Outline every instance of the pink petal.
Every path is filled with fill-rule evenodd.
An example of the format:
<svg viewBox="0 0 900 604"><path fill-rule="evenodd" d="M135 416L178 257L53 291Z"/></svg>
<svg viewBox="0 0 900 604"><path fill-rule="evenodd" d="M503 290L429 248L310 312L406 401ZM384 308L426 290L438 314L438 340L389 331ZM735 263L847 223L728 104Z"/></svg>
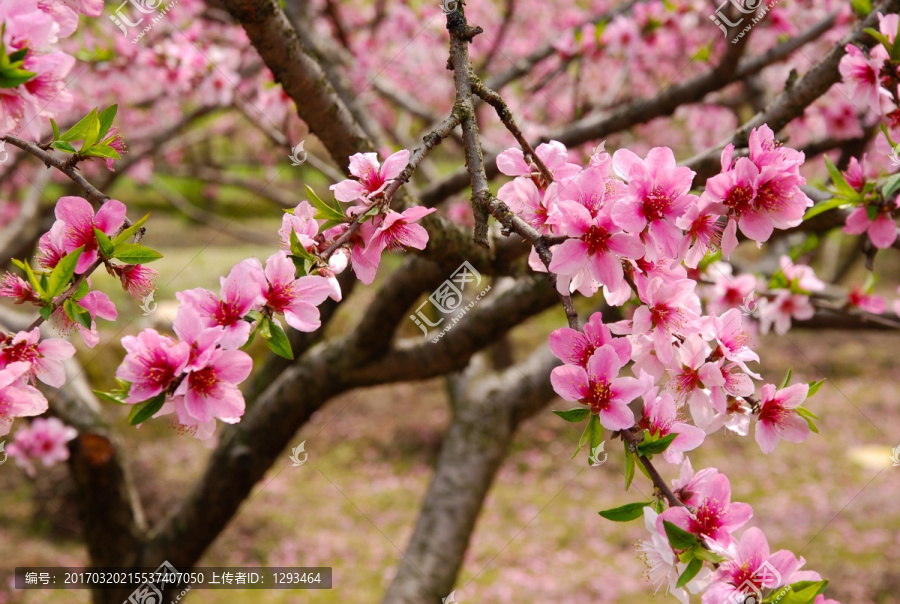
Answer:
<svg viewBox="0 0 900 604"><path fill-rule="evenodd" d="M115 200L110 200L105 202L97 213L94 219L94 225L106 234L111 236L115 234L125 221L126 217L126 207L122 202Z"/></svg>
<svg viewBox="0 0 900 604"><path fill-rule="evenodd" d="M336 199L343 202L350 202L355 201L366 193L367 189L357 180L347 179L329 187L332 190Z"/></svg>
<svg viewBox="0 0 900 604"><path fill-rule="evenodd" d="M608 406L600 411L599 416L600 422L606 429L613 430L623 430L632 427L635 423L634 415L630 408L625 404L617 401L611 401Z"/></svg>
<svg viewBox="0 0 900 604"><path fill-rule="evenodd" d="M886 249L891 247L897 239L897 224L887 214L881 213L871 224L868 228L868 235L874 246L879 249Z"/></svg>
<svg viewBox="0 0 900 604"><path fill-rule="evenodd" d="M587 395L589 386L588 377L586 371L580 367L569 365L554 368L551 373L551 383L554 391L564 399L570 401L579 401Z"/></svg>
<svg viewBox="0 0 900 604"><path fill-rule="evenodd" d="M404 149L393 154L387 158L381 168L381 175L384 180L388 180L396 178L408 164L410 155L409 150Z"/></svg>

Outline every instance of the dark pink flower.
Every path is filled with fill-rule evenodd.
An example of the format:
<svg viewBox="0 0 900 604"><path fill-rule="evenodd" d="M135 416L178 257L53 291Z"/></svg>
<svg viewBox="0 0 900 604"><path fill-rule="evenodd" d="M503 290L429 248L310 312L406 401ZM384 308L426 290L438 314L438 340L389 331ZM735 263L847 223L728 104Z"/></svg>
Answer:
<svg viewBox="0 0 900 604"><path fill-rule="evenodd" d="M246 353L236 350L223 350L217 347L210 355L206 366L194 370L187 374L175 391L176 398L175 403L176 412L182 424L188 425L208 422L214 418L218 418L227 423L236 423L244 413L245 401L237 385L249 376L252 369L252 360Z"/></svg>
<svg viewBox="0 0 900 604"><path fill-rule="evenodd" d="M427 246L428 234L424 227L414 223L437 209L416 206L399 213L391 210L383 217L376 217L373 222L362 223L360 234L364 247L357 245L351 250L351 260L354 270L361 282L368 285L373 281L379 265L381 255L384 250L393 251L410 247L421 250Z"/></svg>
<svg viewBox="0 0 900 604"><path fill-rule="evenodd" d="M776 391L774 384L766 384L762 386L759 416L759 420L756 425L755 436L757 442L764 453L769 453L775 449L780 439L784 439L792 442L803 442L810 434L809 424L795 410L806 400L809 389L809 385L800 383Z"/></svg>
<svg viewBox="0 0 900 604"><path fill-rule="evenodd" d="M705 496L694 513L683 507L671 507L659 515L657 527L661 534L665 534L664 521L668 521L685 530L709 542L713 542L721 546L727 546L733 541L732 532L744 525L752 516L752 507L746 503L732 503L729 478L722 474L717 474L709 479Z"/></svg>
<svg viewBox="0 0 900 604"><path fill-rule="evenodd" d="M48 339L41 341L39 327L29 331L21 331L0 347L0 367L16 362L27 362L30 366L28 375L56 388L62 387L66 381L66 374L62 361L71 358L75 353L75 348L67 341L55 338Z"/></svg>
<svg viewBox="0 0 900 604"><path fill-rule="evenodd" d="M29 476L35 476L34 462L40 460L45 467L50 467L61 461L67 460L70 454L66 444L77 436L77 431L56 418L37 418L28 426L21 428L16 432L15 439L10 445L7 451L9 456L16 459L17 463L24 468Z"/></svg>
<svg viewBox="0 0 900 604"><path fill-rule="evenodd" d="M875 220L870 220L867 206L861 206L853 210L847 217L843 232L850 234L861 234L866 233L874 246L879 249L886 249L891 247L897 239L897 224L888 211L878 211Z"/></svg>
<svg viewBox="0 0 900 604"><path fill-rule="evenodd" d="M121 341L127 353L116 372L117 377L132 384L125 402L135 404L148 400L167 390L183 372L189 360L190 350L189 344L178 342L151 329L145 329L136 336L124 336Z"/></svg>
<svg viewBox="0 0 900 604"><path fill-rule="evenodd" d="M29 363L23 362L16 362L8 365L0 370L0 436L8 434L14 418L40 415L48 410L48 400L35 388L27 384L26 380L31 367Z"/></svg>
<svg viewBox="0 0 900 604"><path fill-rule="evenodd" d="M349 202L364 198L368 199L384 190L388 182L400 175L402 171L408 163L410 152L405 149L393 154L386 159L384 165L380 165L376 153L358 153L350 157L349 170L358 180L347 179L329 187L334 191L335 198L340 201Z"/></svg>
<svg viewBox="0 0 900 604"><path fill-rule="evenodd" d="M15 304L22 304L26 302L41 302L40 298L29 283L13 273L6 273L3 278L2 287L0 287L0 296L13 298Z"/></svg>
<svg viewBox="0 0 900 604"><path fill-rule="evenodd" d="M586 368L589 360L596 350L606 344L611 345L623 365L630 361L631 345L627 338L613 338L609 329L602 321L602 313L596 311L580 331L566 327L558 329L551 333L549 339L549 346L554 355L567 364L576 365Z"/></svg>
<svg viewBox="0 0 900 604"><path fill-rule="evenodd" d="M156 270L142 265L128 265L121 267L115 267L123 287L130 295L139 300L143 300L151 293L155 290L155 284L160 274Z"/></svg>
<svg viewBox="0 0 900 604"><path fill-rule="evenodd" d="M109 236L113 236L124 223L126 216L126 206L119 201L115 200L108 200L95 215L92 205L86 200L82 198L69 196L60 198L55 211L57 220L64 224L64 251L68 253L83 246L84 250L79 258L76 268L78 274L85 272L98 256L98 245L94 231L95 227Z"/></svg>
<svg viewBox="0 0 900 604"><path fill-rule="evenodd" d="M332 288L327 278L319 276L306 276L295 278L296 268L285 252L278 252L266 260L265 276L268 281L268 288L264 294L265 304L275 312L283 314L287 323L296 330L307 332L315 331L321 325L318 306L332 294Z"/></svg>
<svg viewBox="0 0 900 604"><path fill-rule="evenodd" d="M91 291L76 302L89 313L91 318L91 328L89 329L80 324L73 321L66 315L63 308L59 308L51 317L54 324L63 335L69 334L73 327L76 328L87 346L93 348L100 340L96 325L96 318L99 317L110 321L117 319L117 311L115 305L105 293L98 291Z"/></svg>

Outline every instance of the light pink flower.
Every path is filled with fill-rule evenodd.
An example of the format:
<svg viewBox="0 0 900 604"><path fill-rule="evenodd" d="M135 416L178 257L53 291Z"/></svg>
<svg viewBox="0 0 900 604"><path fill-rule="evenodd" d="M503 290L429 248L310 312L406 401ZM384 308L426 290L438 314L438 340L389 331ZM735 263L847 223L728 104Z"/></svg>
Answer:
<svg viewBox="0 0 900 604"><path fill-rule="evenodd" d="M16 433L15 438L7 450L9 457L15 458L18 464L24 468L29 476L35 476L34 462L40 460L45 467L50 467L61 461L67 460L70 455L66 444L77 436L77 431L56 418L37 418L28 426L20 428Z"/></svg>
<svg viewBox="0 0 900 604"><path fill-rule="evenodd" d="M278 252L267 259L265 271L268 287L263 295L266 305L275 312L284 314L286 322L297 331L312 332L320 327L319 305L332 294L331 284L326 278L319 276L305 276L295 279L295 266L285 252Z"/></svg>
<svg viewBox="0 0 900 604"><path fill-rule="evenodd" d="M364 247L357 245L351 250L351 260L354 270L361 282L367 285L372 283L380 263L380 258L383 250L394 251L410 247L421 250L428 244L428 233L422 226L414 223L437 209L416 206L399 213L391 210L383 217L376 217L373 222L365 222L359 230Z"/></svg>
<svg viewBox="0 0 900 604"><path fill-rule="evenodd" d="M697 427L678 420L678 416L675 402L671 395L667 393L658 394L655 388L644 396L643 417L639 423L640 427L659 437L663 437L673 433L678 435L670 444L663 453L663 457L668 463L681 464L684 452L692 450L701 445L705 437L705 432Z"/></svg>
<svg viewBox="0 0 900 604"><path fill-rule="evenodd" d="M301 201L296 207L292 213L285 213L282 218L282 226L279 232L282 248L290 249L290 233L295 232L300 243L307 251L315 248L316 244L315 239L319 231L321 221L314 219L315 209L308 201Z"/></svg>
<svg viewBox="0 0 900 604"><path fill-rule="evenodd" d="M769 453L775 449L780 439L784 439L792 442L803 442L810 435L810 428L806 421L795 410L806 400L809 389L809 385L800 383L777 391L775 386L771 384L762 385L759 418L755 431L755 439L764 453Z"/></svg>
<svg viewBox="0 0 900 604"><path fill-rule="evenodd" d="M558 186L554 181L543 194L534 182L527 178L517 178L512 181L503 185L498 192L498 198L503 201L518 215L530 225L544 234L550 233L550 225L548 221L549 216L555 211Z"/></svg>
<svg viewBox="0 0 900 604"><path fill-rule="evenodd" d="M347 179L329 187L334 191L335 198L344 202L350 202L362 198L370 198L384 190L390 180L395 179L402 171L408 163L410 154L408 150L404 149L393 154L386 159L383 166L379 163L376 153L358 153L350 157L349 170L359 180Z"/></svg>
<svg viewBox="0 0 900 604"><path fill-rule="evenodd" d="M723 227L718 218L726 213L726 207L722 204L710 201L702 196L699 202L688 207L684 215L676 219L676 226L684 230L689 238L690 248L687 252L684 259L685 265L689 268L696 268L707 253L720 246Z"/></svg>
<svg viewBox="0 0 900 604"><path fill-rule="evenodd" d="M672 489L674 493L683 504L693 507L698 507L708 495L712 486L711 481L714 476L718 475L718 470L714 468L705 468L695 473L689 460L686 456L680 470L679 478L673 480Z"/></svg>
<svg viewBox="0 0 900 604"><path fill-rule="evenodd" d="M55 212L57 220L64 224L64 249L67 254L83 245L84 249L79 259L76 268L78 274L85 272L98 256L98 244L93 228L97 228L109 236L113 236L124 223L126 216L126 206L118 200L108 200L95 215L92 205L86 200L81 197L61 197L56 206Z"/></svg>
<svg viewBox="0 0 900 604"><path fill-rule="evenodd" d="M554 176L555 181L560 182L573 177L581 171L580 166L567 162L568 152L564 144L557 141L539 144L535 152ZM533 165L525 161L523 152L518 148L511 148L497 155L497 166L501 173L511 176L539 176L539 170Z"/></svg>
<svg viewBox="0 0 900 604"><path fill-rule="evenodd" d="M879 249L886 249L891 247L897 239L897 224L889 212L879 211L875 219L870 221L866 206L862 206L855 209L847 216L845 225L843 229L844 233L860 235L866 233L874 246Z"/></svg>
<svg viewBox="0 0 900 604"><path fill-rule="evenodd" d="M581 331L566 327L560 328L551 333L549 339L549 346L554 355L568 364L581 366L586 368L589 360L596 350L606 344L611 345L623 365L630 361L631 345L627 338L614 338L607 326L602 323L602 312L595 312Z"/></svg>
<svg viewBox="0 0 900 604"><path fill-rule="evenodd" d="M801 321L811 319L815 314L815 309L810 302L808 295L796 294L786 290L780 290L772 300L764 299L760 300L759 314L760 318L760 331L764 334L768 333L773 325L777 334L783 335L790 329L793 319Z"/></svg>
<svg viewBox="0 0 900 604"><path fill-rule="evenodd" d="M871 52L872 56L868 58L863 51L853 44L847 44L845 48L847 52L840 60L839 69L844 84L847 88L851 100L856 104L865 106L876 115L881 115L881 98L890 98L889 91L881 87L881 70L885 63L886 53L879 43Z"/></svg>
<svg viewBox="0 0 900 604"><path fill-rule="evenodd" d="M881 296L866 292L862 287L854 286L849 293L847 304L852 307L855 307L867 312L875 314L883 314L887 309L887 303Z"/></svg>
<svg viewBox="0 0 900 604"><path fill-rule="evenodd" d="M30 369L29 363L23 362L14 362L0 370L0 437L8 433L15 417L37 416L48 410L48 401L40 391L26 383L28 373Z"/></svg>
<svg viewBox="0 0 900 604"><path fill-rule="evenodd" d="M151 293L155 290L155 284L160 274L155 269L141 265L126 265L120 268L118 266L116 270L120 279L123 289L125 290L137 300L143 300Z"/></svg>
<svg viewBox="0 0 900 604"><path fill-rule="evenodd" d="M717 474L709 479L705 496L693 514L685 507L672 507L661 513L657 521L657 526L661 534L665 534L663 521L668 521L683 529L707 541L726 546L733 541L732 532L744 525L752 516L752 507L746 503L732 503L729 478L722 474Z"/></svg>
<svg viewBox="0 0 900 604"><path fill-rule="evenodd" d="M555 391L565 400L579 402L590 407L592 413L599 415L600 422L606 428L612 430L623 430L634 425L634 415L627 404L644 393L647 385L634 378L617 376L624 365L612 345L606 344L597 349L588 361L587 368L569 365L555 368L551 374L551 382Z"/></svg>
<svg viewBox="0 0 900 604"><path fill-rule="evenodd" d="M131 383L126 403L136 404L150 399L167 390L183 372L189 360L190 346L183 342L178 342L151 329L145 329L136 336L124 336L121 341L127 353L116 372L116 377Z"/></svg>
<svg viewBox="0 0 900 604"><path fill-rule="evenodd" d="M216 348L209 357L207 366L189 372L175 391L175 409L181 423L185 425L196 425L208 422L214 418L218 418L227 423L237 423L244 413L245 401L237 385L249 376L252 369L252 359L243 351Z"/></svg>
<svg viewBox="0 0 900 604"><path fill-rule="evenodd" d="M92 291L77 301L82 308L88 311L91 318L91 325L89 329L80 324L73 321L66 315L63 308L59 308L51 317L54 324L63 336L71 333L72 327L76 328L86 345L93 348L100 340L96 324L96 317L111 321L117 319L117 311L115 305L105 293L98 291Z"/></svg>
<svg viewBox="0 0 900 604"><path fill-rule="evenodd" d="M0 366L5 366L15 362L27 362L30 366L28 375L56 388L62 387L66 381L66 373L61 361L71 358L75 353L75 347L65 340L53 338L41 341L39 327L29 331L21 331L0 347Z"/></svg>

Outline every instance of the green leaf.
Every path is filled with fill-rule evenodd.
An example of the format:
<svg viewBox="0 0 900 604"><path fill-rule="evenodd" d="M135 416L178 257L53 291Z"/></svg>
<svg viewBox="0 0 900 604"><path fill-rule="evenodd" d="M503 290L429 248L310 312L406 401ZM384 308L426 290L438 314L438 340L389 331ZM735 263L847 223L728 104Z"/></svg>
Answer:
<svg viewBox="0 0 900 604"><path fill-rule="evenodd" d="M129 239L145 224L151 214L148 211L148 213L123 231L113 239L113 244L117 246L118 245L125 242Z"/></svg>
<svg viewBox="0 0 900 604"><path fill-rule="evenodd" d="M22 64L27 56L29 49L27 48L23 48L8 55L8 65L14 65L17 63Z"/></svg>
<svg viewBox="0 0 900 604"><path fill-rule="evenodd" d="M80 120L65 133L60 136L58 140L66 142L74 142L80 140L85 140L92 130L91 125L97 119L97 129L99 132L99 121L97 118L96 109L93 109L90 113Z"/></svg>
<svg viewBox="0 0 900 604"><path fill-rule="evenodd" d="M291 360L294 358L289 340L283 329L270 318L264 322L268 324L267 329L261 331L261 335L265 340L271 351L282 357ZM265 332L269 332L267 337Z"/></svg>
<svg viewBox="0 0 900 604"><path fill-rule="evenodd" d="M577 448L571 458L574 459L585 445L589 442L591 435L592 426L593 418L597 416L592 415L591 419L583 432L580 437Z"/></svg>
<svg viewBox="0 0 900 604"><path fill-rule="evenodd" d="M590 434L590 444L589 446L591 451L595 450L603 441L604 429L597 415L592 415L589 422Z"/></svg>
<svg viewBox="0 0 900 604"><path fill-rule="evenodd" d="M790 382L792 375L792 367L789 367L789 368L786 374L779 387L779 389L782 389L788 386Z"/></svg>
<svg viewBox="0 0 900 604"><path fill-rule="evenodd" d="M58 140L51 143L50 147L62 151L72 153L77 153L77 151L70 143Z"/></svg>
<svg viewBox="0 0 900 604"><path fill-rule="evenodd" d="M781 588L774 591L763 602L776 602L779 604L811 604L819 594L825 593L829 580L821 580L819 581L803 581L794 583L786 587Z"/></svg>
<svg viewBox="0 0 900 604"><path fill-rule="evenodd" d="M69 319L83 326L88 329L91 329L92 323L92 319L90 313L70 298L65 300L64 305L64 310Z"/></svg>
<svg viewBox="0 0 900 604"><path fill-rule="evenodd" d="M817 393L826 380L828 378L824 378L821 380L809 383L809 390L807 395L807 399L811 397Z"/></svg>
<svg viewBox="0 0 900 604"><path fill-rule="evenodd" d="M79 258L85 247L81 246L60 259L56 266L51 272L48 278L45 300L50 301L65 290L75 273L76 266Z"/></svg>
<svg viewBox="0 0 900 604"><path fill-rule="evenodd" d="M598 512L605 519L617 522L625 522L634 520L640 518L643 514L643 509L653 503L652 501L627 504L613 509Z"/></svg>
<svg viewBox="0 0 900 604"><path fill-rule="evenodd" d="M709 562L715 564L725 561L725 557L707 549L698 543L691 551L695 557Z"/></svg>
<svg viewBox="0 0 900 604"><path fill-rule="evenodd" d="M828 157L827 155L822 155L833 184L840 195L849 198L853 198L857 195L857 191L849 184L844 176Z"/></svg>
<svg viewBox="0 0 900 604"><path fill-rule="evenodd" d="M0 88L15 88L27 82L36 76L37 73L18 68L9 67L0 68Z"/></svg>
<svg viewBox="0 0 900 604"><path fill-rule="evenodd" d="M45 320L49 320L54 311L52 305L47 305L41 307L39 311L40 316L44 318Z"/></svg>
<svg viewBox="0 0 900 604"><path fill-rule="evenodd" d="M120 243L115 246L114 253L112 257L128 264L145 264L164 257L160 253L148 247L139 244L129 243Z"/></svg>
<svg viewBox="0 0 900 604"><path fill-rule="evenodd" d="M115 246L106 234L98 228L94 226L94 233L99 245L100 250L104 257L109 258L113 256L115 250Z"/></svg>
<svg viewBox="0 0 900 604"><path fill-rule="evenodd" d="M553 413L565 420L565 421L573 423L578 423L588 418L591 414L590 409L582 407L583 408L576 408L565 411L554 410Z"/></svg>
<svg viewBox="0 0 900 604"><path fill-rule="evenodd" d="M89 291L89 286L86 279L80 281L78 287L74 293L71 298L77 301L83 298Z"/></svg>
<svg viewBox="0 0 900 604"><path fill-rule="evenodd" d="M316 257L306 250L300 242L296 232L292 230L289 237L290 243L290 249L292 254L304 260L310 260L314 262L316 261Z"/></svg>
<svg viewBox="0 0 900 604"><path fill-rule="evenodd" d="M316 219L332 220L341 223L346 222L346 218L340 207L330 206L319 198L311 187L307 185L306 187L311 203L318 210L314 217Z"/></svg>
<svg viewBox="0 0 900 604"><path fill-rule="evenodd" d="M678 437L678 433L672 433L661 438L647 442L646 440L637 446L637 453L646 457L650 455L663 453L674 440L674 439Z"/></svg>
<svg viewBox="0 0 900 604"><path fill-rule="evenodd" d="M882 122L880 125L881 129L887 140L889 144L892 148L896 147L896 143L892 139L890 135L889 131L886 125Z"/></svg>
<svg viewBox="0 0 900 604"><path fill-rule="evenodd" d="M95 145L99 138L100 123L96 107L87 116L89 119L82 146L81 147L81 151L86 151Z"/></svg>
<svg viewBox="0 0 900 604"><path fill-rule="evenodd" d="M870 35L883 45L886 50L890 53L892 49L892 45L889 39L883 34L879 31L872 28L865 28L862 30Z"/></svg>
<svg viewBox="0 0 900 604"><path fill-rule="evenodd" d="M681 588L685 586L699 573L703 565L703 561L697 558L693 558L687 566L685 570L678 579L676 585L677 588Z"/></svg>
<svg viewBox="0 0 900 604"><path fill-rule="evenodd" d="M18 267L24 271L28 280L39 296L43 299L45 298L44 291L40 281L35 274L27 261L21 261L14 259L11 261Z"/></svg>
<svg viewBox="0 0 900 604"><path fill-rule="evenodd" d="M102 143L98 143L86 150L82 149L81 153L86 156L98 157L114 159L122 159L118 152L107 144Z"/></svg>
<svg viewBox="0 0 900 604"><path fill-rule="evenodd" d="M99 113L99 139L103 139L111 127L117 113L118 105L115 104L108 107Z"/></svg>
<svg viewBox="0 0 900 604"><path fill-rule="evenodd" d="M689 532L682 529L676 525L668 521L664 521L664 529L671 545L678 550L684 550L689 549L699 542L697 536Z"/></svg>
<svg viewBox="0 0 900 604"><path fill-rule="evenodd" d="M635 454L628 448L628 444L625 442L625 490L628 490L635 476Z"/></svg>
<svg viewBox="0 0 900 604"><path fill-rule="evenodd" d="M900 188L900 172L889 177L885 182L882 188L882 195L886 200L891 198Z"/></svg>
<svg viewBox="0 0 900 604"><path fill-rule="evenodd" d="M128 420L130 424L135 426L140 424L149 419L161 409L166 399L166 393L162 392L151 399L134 405L129 414Z"/></svg>
<svg viewBox="0 0 900 604"><path fill-rule="evenodd" d="M807 423L811 431L819 435L819 431L816 426L813 420L821 419L809 410L803 407L797 407L796 410L799 416L804 419Z"/></svg>
<svg viewBox="0 0 900 604"><path fill-rule="evenodd" d="M124 393L118 392L111 392L107 393L102 391L94 390L93 392L99 399L117 404L129 404L124 401L125 398Z"/></svg>
<svg viewBox="0 0 900 604"><path fill-rule="evenodd" d="M850 4L852 9L858 17L863 18L867 16L872 11L872 7L871 0L851 0Z"/></svg>
<svg viewBox="0 0 900 604"><path fill-rule="evenodd" d="M58 126L55 121L51 117L50 119L51 125L53 132L53 140L55 141L59 138L60 134L60 131Z"/></svg>

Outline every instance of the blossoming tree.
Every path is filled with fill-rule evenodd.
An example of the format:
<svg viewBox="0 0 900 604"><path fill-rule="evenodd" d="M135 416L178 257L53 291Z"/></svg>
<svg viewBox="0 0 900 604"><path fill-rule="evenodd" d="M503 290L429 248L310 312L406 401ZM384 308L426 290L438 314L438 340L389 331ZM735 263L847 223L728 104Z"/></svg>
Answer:
<svg viewBox="0 0 900 604"><path fill-rule="evenodd" d="M900 306L873 293L876 258L898 246L897 138L900 127L900 2L785 2L722 40L718 30L747 21L760 5L732 2L709 17L707 4L680 0L541 5L448 2L435 6L259 0L183 1L174 6L141 4L142 14L161 13L143 29L119 10L107 17L101 0L0 0L0 138L3 156L0 256L6 268L0 294L20 307L0 315L0 435L14 438L6 452L30 473L67 458L80 500L92 565L193 567L309 417L343 391L456 373L530 317L559 305L566 319L525 362L455 377L453 418L418 522L384 602L436 602L452 591L479 511L518 425L556 400L562 421L586 424L577 448L595 466L606 439L622 442L626 494L640 469L653 497L600 512L603 531L643 518L648 534L638 547L649 567L650 591L663 591L682 601L828 603L828 581L788 549L771 552L764 528L744 527L754 514L751 504L731 501L731 478L713 467L694 469L688 456L718 431L754 437L763 456L785 441L801 443L817 430L813 396L823 382L769 381L756 371L755 334L786 333L794 324L899 326ZM132 213L127 196L109 196L121 175L158 189L162 174L251 190L287 209L268 257L243 259L221 278L219 291L192 288L177 293L178 308L169 330L147 329L122 335L117 389L96 393L103 405L128 405L130 425L167 420L184 438L217 439L204 474L165 519L148 527L125 460L128 431L109 427L95 398L69 386L74 333L90 348L100 343L99 323L118 319L111 297L92 286L91 274L105 269L139 302L155 290L153 218ZM190 151L202 131L244 136L261 147L252 161L273 166L293 146L285 132L307 132L319 142L307 161L332 181L326 190L259 182ZM492 295L452 321L453 329L423 342L397 336L416 304L464 263L494 284ZM801 260L816 249L819 234L843 228L874 278L845 292L826 282ZM353 329L322 340L323 327L378 276L381 283ZM65 191L43 217L36 194L50 177ZM760 248L766 270L737 260L739 246ZM255 368L247 348L258 336L272 353ZM223 219L174 198L170 202L203 222ZM122 601L123 593L98 589L95 602ZM390 251L405 255L398 269L381 266ZM538 24L550 34L542 45L528 34ZM674 464L680 477L669 483L659 469ZM787 251L786 237L805 242Z"/></svg>

